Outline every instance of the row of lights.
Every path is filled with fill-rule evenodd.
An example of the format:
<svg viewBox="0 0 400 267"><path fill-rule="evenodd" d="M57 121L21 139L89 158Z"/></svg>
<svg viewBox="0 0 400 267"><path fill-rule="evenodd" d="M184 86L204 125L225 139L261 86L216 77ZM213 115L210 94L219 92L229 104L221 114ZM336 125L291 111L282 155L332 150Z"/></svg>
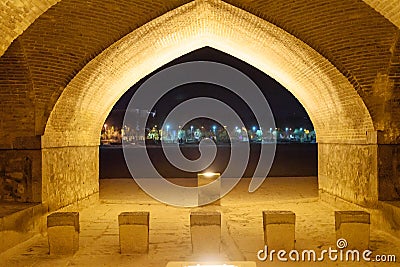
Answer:
<svg viewBox="0 0 400 267"><path fill-rule="evenodd" d="M212 130L215 132L217 128L218 127L214 125L213 127L212 125ZM254 127L253 125L252 130L254 133L257 129L257 127L255 126ZM290 128L286 127L285 130L287 132L292 130L292 128ZM168 130L169 132L170 125L166 125L167 132ZM107 130L107 124L104 124L104 129ZM194 126L190 126L191 133L193 130ZM235 130L237 130L240 128L237 126L236 125ZM270 132L272 132L272 128L269 128ZM303 131L303 128L298 129L301 131ZM224 126L224 129L228 128L226 127L228 126ZM179 126L179 130L180 129L183 127ZM204 126L201 126L202 129L204 129ZM157 125L155 125L155 128L157 128ZM276 131L279 128L275 128ZM243 126L242 129L244 129L246 130ZM304 131L307 131L305 128Z"/></svg>

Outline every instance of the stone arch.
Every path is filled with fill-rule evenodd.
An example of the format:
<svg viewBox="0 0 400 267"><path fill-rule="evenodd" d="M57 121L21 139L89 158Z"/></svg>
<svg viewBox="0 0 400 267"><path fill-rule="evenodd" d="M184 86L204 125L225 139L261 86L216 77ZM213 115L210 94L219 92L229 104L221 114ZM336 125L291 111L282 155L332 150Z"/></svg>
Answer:
<svg viewBox="0 0 400 267"><path fill-rule="evenodd" d="M326 192L357 203L373 202L377 199L376 140L372 118L362 99L344 75L337 70L328 60L304 43L276 26L238 8L220 1L194 1L167 13L139 28L112 45L91 61L76 75L63 91L48 120L42 140L42 151L43 202L48 203L51 208L57 208L84 198L98 192L98 156L99 134L104 121L114 104L129 87L157 68L186 53L205 46L209 46L237 57L265 72L286 87L303 105L310 116L317 132L319 145L319 184L321 192ZM343 162L343 154L348 158L354 157L355 161Z"/></svg>

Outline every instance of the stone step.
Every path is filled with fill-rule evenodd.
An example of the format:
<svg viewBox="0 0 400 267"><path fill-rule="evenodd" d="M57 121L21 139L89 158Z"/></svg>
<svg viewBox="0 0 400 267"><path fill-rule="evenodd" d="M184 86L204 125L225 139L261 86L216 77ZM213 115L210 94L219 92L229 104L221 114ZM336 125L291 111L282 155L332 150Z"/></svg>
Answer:
<svg viewBox="0 0 400 267"><path fill-rule="evenodd" d="M25 241L32 237L36 234L45 231L45 221L42 215L46 213L46 208L42 204L36 203L0 202L0 253Z"/></svg>

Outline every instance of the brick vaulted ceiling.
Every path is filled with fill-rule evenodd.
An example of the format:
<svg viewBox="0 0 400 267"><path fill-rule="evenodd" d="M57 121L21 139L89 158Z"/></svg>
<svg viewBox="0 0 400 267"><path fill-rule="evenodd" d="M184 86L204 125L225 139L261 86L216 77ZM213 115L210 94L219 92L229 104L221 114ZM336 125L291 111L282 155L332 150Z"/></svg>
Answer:
<svg viewBox="0 0 400 267"><path fill-rule="evenodd" d="M42 14L61 0L2 0L0 3L0 13L2 20L0 27L0 34L3 38L0 42L0 54L1 56L15 38L16 38L25 30ZM400 2L395 0L365 0L363 1L381 14L399 28L400 28ZM255 1L250 0L240 1L248 4ZM263 1L269 4L268 2L279 2L277 1ZM161 1L150 1L153 2L163 2ZM86 2L85 0L80 2Z"/></svg>
<svg viewBox="0 0 400 267"><path fill-rule="evenodd" d="M0 59L0 94L14 94L21 106L32 106L32 114L24 114L20 121L32 119L35 123L31 130L37 135L43 134L45 124L54 105L65 87L78 72L91 60L112 44L132 31L166 12L191 1L185 0L151 1L131 0L127 1L105 0L31 0L27 1L17 0L2 1L0 4L1 19L0 28L3 37L0 41L0 55L4 54ZM226 2L249 12L278 26L303 41L333 63L348 79L363 98L373 117L378 121L376 127L379 128L379 108L374 108L376 97L384 97L381 92L376 93L373 89L379 75L389 75L393 68L392 64L399 50L400 1L354 0L320 0L316 1L302 0L289 1L285 0L227 0ZM19 106L3 103L2 112L10 112ZM7 132L7 122L0 124L0 132ZM27 130L25 126L20 126L21 136ZM18 125L12 125L14 131L18 133Z"/></svg>

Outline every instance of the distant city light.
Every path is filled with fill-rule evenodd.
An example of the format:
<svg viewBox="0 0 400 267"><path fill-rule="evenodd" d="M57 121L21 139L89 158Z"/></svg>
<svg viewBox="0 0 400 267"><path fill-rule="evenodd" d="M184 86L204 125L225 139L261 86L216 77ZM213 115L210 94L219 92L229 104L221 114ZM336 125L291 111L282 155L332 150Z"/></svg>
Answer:
<svg viewBox="0 0 400 267"><path fill-rule="evenodd" d="M158 141L163 139L170 143L191 144L198 142L205 138L212 138L217 144L226 143L230 141L239 142L257 142L266 143L271 142L310 143L316 143L316 134L313 128L309 130L303 127L295 128L285 127L287 128L269 128L269 133L264 135L262 127L254 125L247 129L243 126L234 126L232 133L227 133L228 125L221 126L214 124L204 124L201 126L190 125L188 130L184 125L164 123L159 130L154 123L154 126L148 125L143 135L139 128L132 125L124 125L116 126L109 122L103 124L101 135L101 144L116 144L121 143L123 139L133 144L142 140L153 140L156 145ZM218 130L220 126L222 130Z"/></svg>

